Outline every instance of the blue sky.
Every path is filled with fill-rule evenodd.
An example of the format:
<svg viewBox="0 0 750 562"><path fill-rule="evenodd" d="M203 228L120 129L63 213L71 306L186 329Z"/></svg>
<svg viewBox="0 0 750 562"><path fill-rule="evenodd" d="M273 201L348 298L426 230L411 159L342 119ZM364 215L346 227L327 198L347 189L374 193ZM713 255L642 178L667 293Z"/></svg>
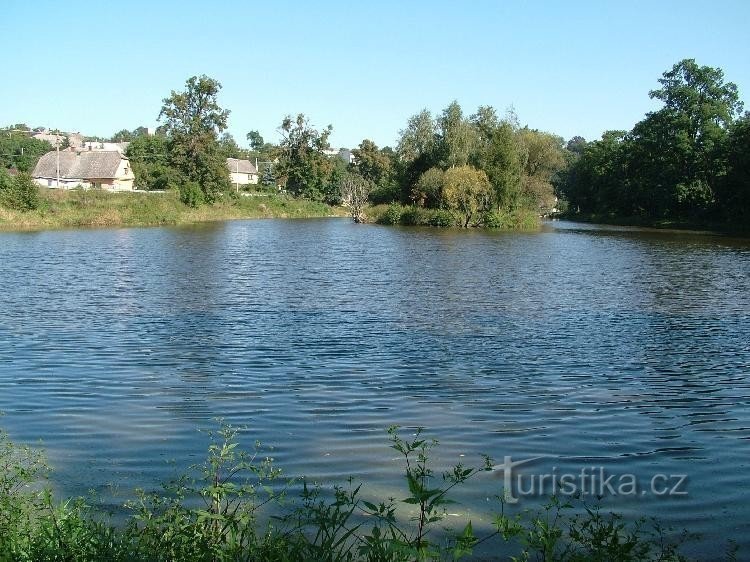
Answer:
<svg viewBox="0 0 750 562"><path fill-rule="evenodd" d="M366 137L381 145L393 145L409 116L426 107L436 113L456 98L469 115L480 105L492 105L502 113L512 105L522 123L569 138L578 133L592 140L608 129L628 129L656 104L647 95L662 73L682 58L696 58L699 63L723 68L727 79L737 83L742 98L750 103L750 1L520 1L374 1L370 2L220 1L103 1L3 0L0 15L0 51L3 55L0 95L0 125L22 122L106 137L123 128L155 125L162 99L193 75L206 74L222 82L220 105L231 110L228 129L243 146L246 132L256 128L269 141L279 140L276 130L285 114L305 113L316 126L333 125L332 145L353 147Z"/></svg>

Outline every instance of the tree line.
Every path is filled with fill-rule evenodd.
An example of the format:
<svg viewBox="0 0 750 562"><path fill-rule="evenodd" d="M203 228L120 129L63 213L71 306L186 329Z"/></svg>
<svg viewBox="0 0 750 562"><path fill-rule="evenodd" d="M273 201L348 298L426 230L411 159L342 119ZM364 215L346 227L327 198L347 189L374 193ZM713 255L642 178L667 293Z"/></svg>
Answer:
<svg viewBox="0 0 750 562"><path fill-rule="evenodd" d="M613 218L640 217L647 220L722 221L741 222L750 208L750 118L743 108L736 85L725 80L721 69L698 65L693 59L684 59L664 74L650 96L662 102L664 107L649 113L629 131L606 131L599 140L589 142L577 135L566 143L561 136L520 125L512 109L501 116L492 106L479 106L473 114L466 114L456 100L435 116L425 109L409 118L393 147L380 147L366 138L353 150L351 163L331 154L329 138L333 127L315 128L304 114L284 117L278 129L280 140L275 144L266 142L257 130L246 133L250 148L242 148L226 130L229 112L218 104L221 83L204 75L188 78L183 91L173 91L162 103L156 135L149 135L145 128L118 131L109 141L130 141L127 151L138 185L146 189L178 189L184 203L194 206L212 202L232 192L226 158L245 158L259 162L260 184L299 197L334 205L350 205L356 220L364 220L368 207L390 205L384 222L398 222L405 216L422 216L426 224L466 226L502 224L504 216L525 212L537 215L567 210L570 215L593 215ZM12 132L10 128L0 132L0 167L29 171L38 157L51 148L48 144Z"/></svg>
<svg viewBox="0 0 750 562"><path fill-rule="evenodd" d="M578 136L566 143L570 160L559 187L573 210L583 213L616 217L640 217L651 220L663 219L693 222L728 222L743 224L750 209L750 116L743 111L736 84L725 81L722 69L699 65L692 59L685 59L676 64L659 79L660 87L650 92L650 97L664 103L661 108L648 114L629 131L606 131L599 140L588 142Z"/></svg>
<svg viewBox="0 0 750 562"><path fill-rule="evenodd" d="M260 169L261 183L282 189L291 195L334 205L352 203L352 188L370 203L396 203L429 209L441 209L454 213L459 225L481 224L487 215L495 211L512 211L523 208L542 210L553 207L556 200L554 184L566 165L564 141L558 136L520 126L513 112L501 118L492 107L484 106L468 117L457 102L451 103L441 114L433 117L426 109L412 117L401 132L396 148L380 147L366 138L352 152L352 163L330 154L331 125L321 129L312 126L304 114L285 117L278 129L281 139L276 145L266 143L257 131L249 131L250 150L242 149L225 130L229 112L218 105L219 82L206 76L189 78L185 90L164 99L160 117L163 123L153 137L138 131L120 131L116 137L131 139L127 152L139 184L151 189L179 188L185 202L192 205L214 201L230 188L225 158L256 158L266 165Z"/></svg>

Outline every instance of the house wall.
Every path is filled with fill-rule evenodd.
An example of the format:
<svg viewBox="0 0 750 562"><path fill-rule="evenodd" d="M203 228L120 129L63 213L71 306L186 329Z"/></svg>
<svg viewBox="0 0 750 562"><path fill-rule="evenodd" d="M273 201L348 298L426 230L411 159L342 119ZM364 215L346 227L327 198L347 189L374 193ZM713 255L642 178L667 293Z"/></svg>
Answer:
<svg viewBox="0 0 750 562"><path fill-rule="evenodd" d="M257 184L258 182L258 174L249 173L244 173L230 172L231 179L231 183L240 185Z"/></svg>
<svg viewBox="0 0 750 562"><path fill-rule="evenodd" d="M33 181L40 186L54 189L58 188L63 189L73 189L79 187L88 188L90 187L90 183L82 179L60 178L58 186L57 178L51 178L35 177Z"/></svg>
<svg viewBox="0 0 750 562"><path fill-rule="evenodd" d="M134 183L135 177L132 171L129 161L122 159L117 169L116 176L113 180L103 180L106 181L111 182L109 188L115 191L132 191L134 188Z"/></svg>

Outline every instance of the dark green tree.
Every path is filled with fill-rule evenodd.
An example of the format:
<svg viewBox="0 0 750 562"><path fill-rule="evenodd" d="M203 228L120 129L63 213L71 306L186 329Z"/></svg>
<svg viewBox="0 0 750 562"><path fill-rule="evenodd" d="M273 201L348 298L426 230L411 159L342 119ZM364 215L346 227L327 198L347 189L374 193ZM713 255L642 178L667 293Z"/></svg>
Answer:
<svg viewBox="0 0 750 562"><path fill-rule="evenodd" d="M299 114L295 119L290 116L285 117L279 130L282 136L282 140L279 146L279 161L274 170L277 178L290 194L318 201L324 200L327 192L334 190L338 191L338 187L331 184L331 175L336 164L323 151L330 148L328 139L332 131L331 125L320 131L311 126L304 114Z"/></svg>
<svg viewBox="0 0 750 562"><path fill-rule="evenodd" d="M373 185L379 187L385 187L390 183L392 170L391 167L391 160L388 154L382 152L373 141L366 139L359 144L358 148L352 150L355 160L353 166L359 174Z"/></svg>
<svg viewBox="0 0 750 562"><path fill-rule="evenodd" d="M587 144L586 140L581 136L576 135L567 141L566 146L566 150L577 156L581 155L585 149Z"/></svg>
<svg viewBox="0 0 750 562"><path fill-rule="evenodd" d="M220 193L230 189L229 173L218 135L226 129L229 111L221 108L217 100L221 86L219 82L206 76L192 77L186 81L186 89L181 92L172 91L170 97L164 99L159 119L164 121L163 128L168 140L170 162L189 181L197 183L201 188L205 201L210 203L216 200Z"/></svg>
<svg viewBox="0 0 750 562"><path fill-rule="evenodd" d="M587 143L578 157L571 161L562 181L562 194L571 204L574 212L617 214L627 216L638 213L637 204L632 198L627 187L627 170L628 146L625 131L608 131L603 134L601 139Z"/></svg>
<svg viewBox="0 0 750 562"><path fill-rule="evenodd" d="M694 218L704 216L713 204L716 179L725 173L721 159L717 157L729 127L742 110L736 85L725 81L722 69L699 65L692 59L684 59L676 64L658 80L662 87L649 93L650 97L664 102L664 108L650 114L633 128L630 175L637 195L642 201L647 214L654 217L683 217Z"/></svg>
<svg viewBox="0 0 750 562"><path fill-rule="evenodd" d="M411 193L411 201L416 205L429 208L436 208L440 207L443 201L443 190L445 175L444 171L438 167L433 167L422 174L413 187Z"/></svg>
<svg viewBox="0 0 750 562"><path fill-rule="evenodd" d="M148 134L148 128L140 126L131 131L126 129L123 129L115 133L110 139L111 142L130 142L140 137Z"/></svg>
<svg viewBox="0 0 750 562"><path fill-rule="evenodd" d="M729 130L726 141L725 149L727 173L718 183L717 200L720 215L737 224L747 224L750 213L750 114L746 114L743 118L736 121Z"/></svg>
<svg viewBox="0 0 750 562"><path fill-rule="evenodd" d="M264 139L256 129L247 133L246 138L249 141L251 149L255 151L259 151L263 148L264 144Z"/></svg>

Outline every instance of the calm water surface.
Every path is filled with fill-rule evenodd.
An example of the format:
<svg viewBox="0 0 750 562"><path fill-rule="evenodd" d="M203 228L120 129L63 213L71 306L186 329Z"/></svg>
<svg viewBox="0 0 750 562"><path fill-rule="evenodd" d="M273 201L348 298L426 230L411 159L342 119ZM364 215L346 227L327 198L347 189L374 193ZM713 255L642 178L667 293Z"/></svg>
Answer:
<svg viewBox="0 0 750 562"><path fill-rule="evenodd" d="M653 474L688 474L687 496L606 498L605 506L632 514L651 515L704 534L690 551L709 559L730 535L750 552L750 242L713 236L558 223L547 224L541 233L519 234L403 229L363 225L334 220L232 222L185 228L90 230L0 234L0 412L0 423L16 441L44 441L61 493L80 494L94 488L105 502L121 503L136 486L151 488L202 456L207 441L196 429L213 427L213 417L248 426L247 445L258 439L274 447L273 455L288 474L343 481L349 475L367 480L372 494L403 496L395 453L388 448L384 430L387 425L424 426L441 441L438 463L480 462L479 453L516 460L551 455L528 465L531 472L579 472L582 467L604 467L612 474L632 473L647 484ZM483 476L460 499L479 524L486 520L490 497L501 492L502 478ZM540 502L524 497L519 506L534 507Z"/></svg>

